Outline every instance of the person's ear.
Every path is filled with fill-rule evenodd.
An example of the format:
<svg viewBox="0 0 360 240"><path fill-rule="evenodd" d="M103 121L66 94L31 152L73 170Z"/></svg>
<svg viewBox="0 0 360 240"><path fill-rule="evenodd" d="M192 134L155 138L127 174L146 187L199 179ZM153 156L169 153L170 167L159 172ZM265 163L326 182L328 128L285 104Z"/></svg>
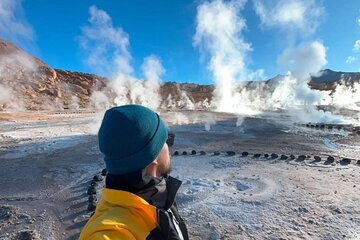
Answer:
<svg viewBox="0 0 360 240"><path fill-rule="evenodd" d="M158 164L157 159L155 160L146 167L146 173L149 177L150 176L156 177L157 173L157 168Z"/></svg>

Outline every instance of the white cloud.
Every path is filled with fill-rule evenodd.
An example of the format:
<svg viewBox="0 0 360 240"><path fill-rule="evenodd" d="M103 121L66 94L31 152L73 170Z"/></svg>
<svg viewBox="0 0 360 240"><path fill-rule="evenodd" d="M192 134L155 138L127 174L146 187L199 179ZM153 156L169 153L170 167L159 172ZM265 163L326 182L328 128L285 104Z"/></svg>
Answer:
<svg viewBox="0 0 360 240"><path fill-rule="evenodd" d="M360 40L356 40L354 44L353 49L355 51L359 51L360 49Z"/></svg>
<svg viewBox="0 0 360 240"><path fill-rule="evenodd" d="M277 27L282 29L286 31L292 31L297 30L304 34L313 34L316 30L319 25L321 18L324 14L324 7L322 6L314 0L253 0L254 5L254 9L256 13L259 17L263 26L268 27Z"/></svg>
<svg viewBox="0 0 360 240"><path fill-rule="evenodd" d="M5 39L28 50L32 47L33 42L34 38L34 31L32 26L26 21L24 13L21 4L22 0L0 0L0 37Z"/></svg>
<svg viewBox="0 0 360 240"><path fill-rule="evenodd" d="M118 28L114 27L110 16L104 11L92 5L89 9L89 25L82 27L82 34L79 38L81 47L85 50L88 55L85 61L87 65L88 65L98 73L106 75L118 73L129 74L134 70L130 67L131 55L129 51L129 37L127 33L123 31L123 29L119 27Z"/></svg>
<svg viewBox="0 0 360 240"><path fill-rule="evenodd" d="M357 22L360 27L360 18L359 19L358 17Z"/></svg>
<svg viewBox="0 0 360 240"><path fill-rule="evenodd" d="M347 64L350 64L357 60L357 57L352 56L348 56L347 60L346 61Z"/></svg>

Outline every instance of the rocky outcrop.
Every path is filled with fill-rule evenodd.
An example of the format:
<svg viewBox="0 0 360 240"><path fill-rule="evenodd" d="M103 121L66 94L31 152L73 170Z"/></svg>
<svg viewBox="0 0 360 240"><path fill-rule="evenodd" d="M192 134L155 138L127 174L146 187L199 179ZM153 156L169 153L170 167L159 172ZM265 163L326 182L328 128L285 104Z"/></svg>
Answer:
<svg viewBox="0 0 360 240"><path fill-rule="evenodd" d="M90 97L92 92L106 89L106 79L97 75L53 69L38 59L29 55L12 44L4 40L0 40L0 89L7 94L0 97L0 110L16 102L18 106L13 106L29 110L54 110L68 108L76 106L81 107L88 107L90 103Z"/></svg>

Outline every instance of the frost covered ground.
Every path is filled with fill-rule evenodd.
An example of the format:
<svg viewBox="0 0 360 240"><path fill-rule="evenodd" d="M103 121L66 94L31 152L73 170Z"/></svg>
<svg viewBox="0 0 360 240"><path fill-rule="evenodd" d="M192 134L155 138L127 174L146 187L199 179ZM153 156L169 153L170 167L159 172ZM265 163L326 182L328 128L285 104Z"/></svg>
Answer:
<svg viewBox="0 0 360 240"><path fill-rule="evenodd" d="M176 134L175 143L172 149L173 175L183 181L178 197L181 212L188 224L191 239L360 239L360 167L357 163L360 158L360 136L355 132L333 129L313 129L293 124L285 114L272 113L251 117L238 117L230 114L195 111L161 112L169 125L170 130ZM79 233L90 214L87 210L87 189L94 175L99 173L103 167L102 157L97 148L96 134L101 114L87 113L58 114L52 113L24 113L15 115L1 114L0 131L0 239L77 239ZM327 156L334 156L335 162L327 162ZM102 190L99 186L97 192L99 198ZM299 159L299 155L305 155L305 160ZM350 162L340 160L347 157ZM314 160L315 155L322 159ZM193 149L197 154L191 155ZM290 160L291 154L296 158Z"/></svg>

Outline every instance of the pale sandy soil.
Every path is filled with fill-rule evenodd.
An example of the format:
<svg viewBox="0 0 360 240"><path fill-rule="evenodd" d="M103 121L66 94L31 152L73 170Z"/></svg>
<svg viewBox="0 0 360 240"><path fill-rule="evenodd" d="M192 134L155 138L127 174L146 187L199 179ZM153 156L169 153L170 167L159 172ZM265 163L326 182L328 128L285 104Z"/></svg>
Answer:
<svg viewBox="0 0 360 240"><path fill-rule="evenodd" d="M296 126L283 114L270 114L244 118L240 126L236 127L237 117L229 114L187 111L181 112L162 112L163 116L176 136L171 152L179 151L180 155L172 157L173 167L173 175L183 181L178 197L181 212L188 224L191 239L360 239L360 166L356 164L360 157L360 135L340 130L317 130ZM32 114L25 113L15 116L1 115L0 130L0 239L77 239L78 234L90 215L87 209L87 189L93 176L103 169L102 157L97 148L96 134L101 114L85 113L75 113L63 115L55 113L44 113ZM265 153L272 153L297 156L302 155L310 156L304 161L272 159L263 157ZM331 166L324 163L328 155L335 156L335 161ZM343 166L339 161L344 157L350 158L351 163ZM315 154L322 158L320 162L312 163ZM227 156L226 150L236 152L236 156ZM250 152L248 157L241 157L244 151ZM262 154L261 158L253 158L254 153ZM206 151L206 155L199 155L200 150ZM98 187L97 194L101 196L101 187ZM220 155L214 157L214 151L219 151ZM196 155L189 154L196 149ZM182 155L183 151L187 151L187 155Z"/></svg>

